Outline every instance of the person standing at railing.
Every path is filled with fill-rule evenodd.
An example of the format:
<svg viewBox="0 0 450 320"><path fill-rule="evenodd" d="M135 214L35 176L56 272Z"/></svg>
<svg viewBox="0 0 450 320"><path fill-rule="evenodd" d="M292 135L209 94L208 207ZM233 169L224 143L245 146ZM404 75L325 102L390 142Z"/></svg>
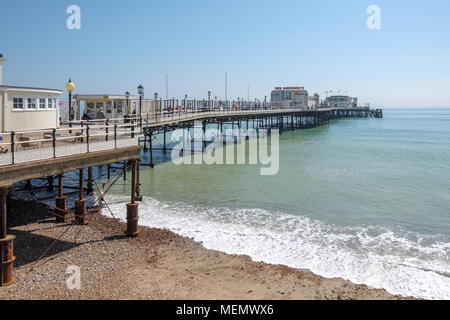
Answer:
<svg viewBox="0 0 450 320"><path fill-rule="evenodd" d="M88 111L84 111L82 118L82 120L92 120L92 119L87 112Z"/></svg>
<svg viewBox="0 0 450 320"><path fill-rule="evenodd" d="M8 149L6 149L1 146L0 147L0 154L3 153L7 153L8 151ZM3 140L3 138L1 135L0 138L0 144Z"/></svg>

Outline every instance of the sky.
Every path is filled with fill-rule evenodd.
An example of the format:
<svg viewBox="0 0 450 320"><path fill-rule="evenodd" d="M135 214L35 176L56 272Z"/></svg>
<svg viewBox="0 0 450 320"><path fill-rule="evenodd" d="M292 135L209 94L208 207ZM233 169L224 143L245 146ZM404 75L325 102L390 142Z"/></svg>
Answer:
<svg viewBox="0 0 450 320"><path fill-rule="evenodd" d="M167 73L169 98L176 97L205 98L208 91L222 100L225 95L225 73L228 73L228 98L246 98L249 90L250 99L269 97L271 90L278 86L304 86L311 94L318 92L323 99L326 91L341 92L358 97L360 105L366 103L382 107L450 107L450 0L409 1L403 0L239 0L38 0L1 0L0 13L0 50L8 60L3 66L4 84L62 89L69 78L75 83L79 94L106 93L122 94L126 91L136 94L138 84L144 85L146 97L153 97L154 92L165 98ZM70 5L78 5L81 11L81 30L69 30L65 23L70 15L66 11ZM368 30L366 23L370 15L366 10L371 4L380 7L381 30Z"/></svg>

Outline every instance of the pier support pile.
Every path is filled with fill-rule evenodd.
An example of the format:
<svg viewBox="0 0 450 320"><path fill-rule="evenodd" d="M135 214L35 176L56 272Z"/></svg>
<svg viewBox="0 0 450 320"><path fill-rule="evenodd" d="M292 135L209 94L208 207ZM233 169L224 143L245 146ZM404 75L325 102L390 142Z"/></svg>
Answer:
<svg viewBox="0 0 450 320"><path fill-rule="evenodd" d="M6 286L12 284L15 280L13 274L13 263L15 259L13 252L13 244L15 236L11 235L7 235L7 200L8 188L0 188L0 261L1 265L0 276L0 286Z"/></svg>
<svg viewBox="0 0 450 320"><path fill-rule="evenodd" d="M126 235L130 237L137 237L139 233L138 226L138 204L136 201L136 181L137 165L137 161L133 160L131 163L132 176L131 193L131 203L127 203L127 228Z"/></svg>

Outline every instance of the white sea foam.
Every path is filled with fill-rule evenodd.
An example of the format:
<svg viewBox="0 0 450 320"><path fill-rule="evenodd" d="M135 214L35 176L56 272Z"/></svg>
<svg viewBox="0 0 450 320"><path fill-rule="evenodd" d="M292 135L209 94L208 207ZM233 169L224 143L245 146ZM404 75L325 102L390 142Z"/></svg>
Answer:
<svg viewBox="0 0 450 320"><path fill-rule="evenodd" d="M139 206L140 225L168 229L183 236L192 237L209 249L219 250L231 254L247 254L254 260L275 264L283 264L291 267L308 269L317 274L328 278L339 277L358 284L365 284L375 288L385 288L389 293L428 299L450 299L450 243L442 236L420 235L405 231L372 226L344 227L331 225L304 217L269 212L259 209L200 208L182 204L164 203L148 198ZM125 219L124 198L113 196L107 200L113 202L110 206L116 216Z"/></svg>

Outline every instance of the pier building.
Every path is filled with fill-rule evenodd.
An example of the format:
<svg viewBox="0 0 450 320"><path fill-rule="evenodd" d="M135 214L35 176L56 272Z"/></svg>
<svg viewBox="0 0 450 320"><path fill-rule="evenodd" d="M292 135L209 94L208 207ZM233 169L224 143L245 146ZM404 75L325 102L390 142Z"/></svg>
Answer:
<svg viewBox="0 0 450 320"><path fill-rule="evenodd" d="M75 118L79 120L82 114L81 106L84 106L84 110L89 114L96 114L101 108L105 113L106 119L112 119L121 118L127 114L132 114L135 108L135 96L129 96L113 94L77 94L74 97L76 107L73 109L76 110L76 116Z"/></svg>
<svg viewBox="0 0 450 320"><path fill-rule="evenodd" d="M276 87L271 94L271 102L276 104L280 106L280 108L287 109L305 108L308 107L308 91L305 90L304 87Z"/></svg>
<svg viewBox="0 0 450 320"><path fill-rule="evenodd" d="M309 96L308 99L308 108L316 108L320 106L320 98L319 94L315 93L313 96Z"/></svg>
<svg viewBox="0 0 450 320"><path fill-rule="evenodd" d="M7 61L0 53L0 132L4 132L26 130L32 130L51 129L59 127L59 114L57 106L59 105L59 98L63 91L56 89L37 88L31 87L3 85L3 81L2 68L2 64Z"/></svg>
<svg viewBox="0 0 450 320"><path fill-rule="evenodd" d="M329 107L338 108L356 108L358 103L358 99L356 97L352 97L343 95L338 95L334 96L331 96L326 98L325 102Z"/></svg>

